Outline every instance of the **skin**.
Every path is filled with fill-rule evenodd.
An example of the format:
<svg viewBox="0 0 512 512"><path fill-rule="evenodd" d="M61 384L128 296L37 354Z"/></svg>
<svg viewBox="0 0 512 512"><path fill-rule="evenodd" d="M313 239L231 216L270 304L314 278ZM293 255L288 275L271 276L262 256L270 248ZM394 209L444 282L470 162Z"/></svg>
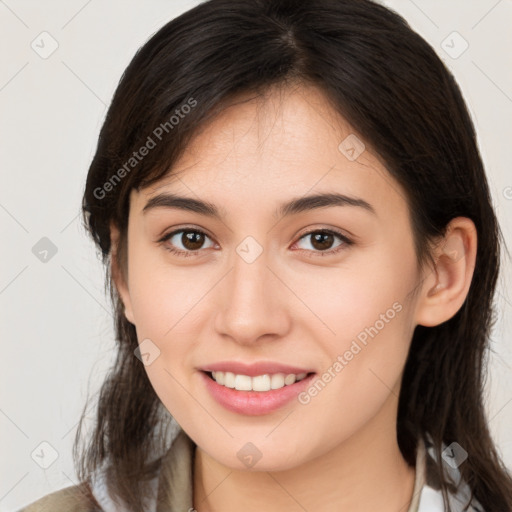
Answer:
<svg viewBox="0 0 512 512"><path fill-rule="evenodd" d="M415 325L435 326L451 318L463 304L471 282L476 254L476 230L470 219L458 218L451 221L446 237L433 248L436 267L418 268L405 193L369 147L352 162L337 147L354 130L330 107L322 93L314 87L299 86L280 94L270 90L264 101L248 101L229 107L197 134L170 174L155 186L131 193L128 232L128 268L119 270L113 257L113 275L129 321L135 325L139 342L149 337L161 353L145 370L159 398L197 446L194 470L194 507L198 512L213 511L406 511L412 499L415 471L403 459L396 440L396 418L401 377ZM312 369L320 376L349 348L359 332L374 324L396 301L403 307L306 406L294 400L275 412L260 416L248 416L227 411L210 396L196 368L220 360L275 361ZM321 208L278 219L273 212L282 201L312 193L334 191L363 199L372 205L377 215L352 205ZM209 201L223 210L222 220L176 209L160 208L141 213L148 199L165 191ZM335 228L355 242L336 254L323 256L312 236L300 237L308 231ZM192 227L208 233L194 256L181 258L165 249L171 245L192 253L180 233L164 243L157 242L165 233ZM238 255L236 247L250 234L264 251L250 264ZM263 454L253 468L246 468L236 454L249 441ZM325 250L344 244L335 236ZM120 234L112 224L114 249Z"/></svg>

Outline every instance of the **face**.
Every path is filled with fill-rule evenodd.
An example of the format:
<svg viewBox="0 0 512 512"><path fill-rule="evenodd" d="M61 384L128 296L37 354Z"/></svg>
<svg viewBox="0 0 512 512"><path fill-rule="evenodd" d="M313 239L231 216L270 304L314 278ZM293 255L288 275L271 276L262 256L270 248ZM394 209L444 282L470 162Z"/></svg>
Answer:
<svg viewBox="0 0 512 512"><path fill-rule="evenodd" d="M161 401L199 448L217 461L232 468L248 467L247 454L258 458L256 470L281 470L301 465L365 433L368 440L384 427L394 428L400 380L415 325L415 304L412 293L419 281L409 214L403 191L370 148L363 149L350 126L334 113L320 91L300 86L280 96L269 94L266 102L248 101L228 108L196 136L170 174L155 186L130 193L127 280L117 283L129 319L135 326L149 379ZM163 196L170 195L207 203L212 209L199 209ZM346 196L345 200L322 199L306 202L307 197L324 194ZM285 204L299 200L293 208L281 209Z"/></svg>

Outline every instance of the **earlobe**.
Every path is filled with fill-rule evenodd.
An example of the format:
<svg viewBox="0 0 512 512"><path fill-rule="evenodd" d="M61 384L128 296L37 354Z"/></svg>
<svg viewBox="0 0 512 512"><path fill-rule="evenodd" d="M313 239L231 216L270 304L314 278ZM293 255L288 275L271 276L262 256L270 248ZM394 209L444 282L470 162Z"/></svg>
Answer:
<svg viewBox="0 0 512 512"><path fill-rule="evenodd" d="M429 270L423 281L422 292L417 304L416 313L416 324L431 327L438 325L450 319L459 311L466 299L471 283L475 267L477 244L477 233L473 222L469 218L459 217L452 220L447 228L445 236L436 247L434 251L435 268Z"/></svg>
<svg viewBox="0 0 512 512"><path fill-rule="evenodd" d="M128 286L123 272L120 266L118 256L119 240L120 234L116 225L112 221L110 225L111 247L111 256L110 261L112 278L124 306L124 312L125 316L130 323L135 324L132 309Z"/></svg>

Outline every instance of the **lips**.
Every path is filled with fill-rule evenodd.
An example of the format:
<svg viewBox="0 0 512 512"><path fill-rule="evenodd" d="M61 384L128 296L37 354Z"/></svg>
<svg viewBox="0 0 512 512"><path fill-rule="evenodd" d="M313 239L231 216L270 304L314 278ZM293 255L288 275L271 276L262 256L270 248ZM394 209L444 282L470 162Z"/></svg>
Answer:
<svg viewBox="0 0 512 512"><path fill-rule="evenodd" d="M297 396L309 386L315 374L310 374L302 380L278 389L260 392L261 391L241 391L228 388L217 383L207 373L200 371L199 374L207 391L214 400L225 409L235 413L250 416L263 415L271 413L294 401L298 405Z"/></svg>
<svg viewBox="0 0 512 512"><path fill-rule="evenodd" d="M203 366L199 368L202 371L208 373L215 371L229 372L240 375L246 375L252 377L267 374L275 374L282 373L286 375L291 374L313 373L314 370L304 367L286 365L276 362L258 362L249 364L240 362L230 361L224 361Z"/></svg>

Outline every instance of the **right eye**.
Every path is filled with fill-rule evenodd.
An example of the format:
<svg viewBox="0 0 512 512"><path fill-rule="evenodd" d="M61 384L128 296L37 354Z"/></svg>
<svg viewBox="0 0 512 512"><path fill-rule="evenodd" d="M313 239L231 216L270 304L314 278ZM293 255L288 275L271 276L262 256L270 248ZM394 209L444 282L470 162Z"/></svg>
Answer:
<svg viewBox="0 0 512 512"><path fill-rule="evenodd" d="M181 229L173 231L165 235L159 242L163 243L166 250L167 250L174 254L185 257L196 256L204 243L205 238L211 239L207 234L200 230L193 228L188 229ZM176 248L176 244L181 244L184 249ZM170 244L166 242L171 242Z"/></svg>

